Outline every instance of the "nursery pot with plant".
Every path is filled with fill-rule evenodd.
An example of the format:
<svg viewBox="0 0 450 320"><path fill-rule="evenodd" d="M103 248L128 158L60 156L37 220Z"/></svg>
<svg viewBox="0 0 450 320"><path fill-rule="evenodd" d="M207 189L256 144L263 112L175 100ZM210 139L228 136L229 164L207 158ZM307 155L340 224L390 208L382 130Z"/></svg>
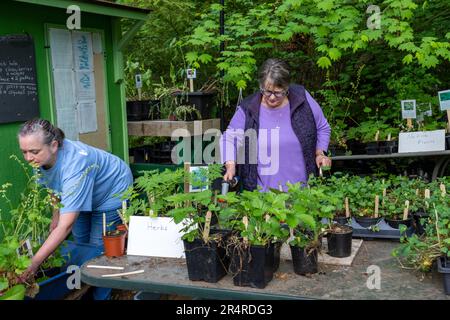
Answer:
<svg viewBox="0 0 450 320"><path fill-rule="evenodd" d="M119 257L124 255L125 249L125 241L126 233L125 231L115 230L111 230L113 231L108 231L103 235L104 251L105 256L110 257Z"/></svg>

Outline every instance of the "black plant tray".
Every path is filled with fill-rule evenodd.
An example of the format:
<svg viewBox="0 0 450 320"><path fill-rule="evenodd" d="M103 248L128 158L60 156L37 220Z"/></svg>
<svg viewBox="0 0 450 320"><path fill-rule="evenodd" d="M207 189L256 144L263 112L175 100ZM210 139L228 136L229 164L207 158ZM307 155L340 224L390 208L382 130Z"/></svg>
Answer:
<svg viewBox="0 0 450 320"><path fill-rule="evenodd" d="M378 224L379 231L373 231L368 228L363 227L355 221L355 220L352 216L351 220L351 224L350 224L353 229L353 238L361 238L366 240L377 239L401 239L401 234L399 229L395 229L390 227L382 218ZM412 235L416 229L412 226L407 229L405 233L408 237Z"/></svg>

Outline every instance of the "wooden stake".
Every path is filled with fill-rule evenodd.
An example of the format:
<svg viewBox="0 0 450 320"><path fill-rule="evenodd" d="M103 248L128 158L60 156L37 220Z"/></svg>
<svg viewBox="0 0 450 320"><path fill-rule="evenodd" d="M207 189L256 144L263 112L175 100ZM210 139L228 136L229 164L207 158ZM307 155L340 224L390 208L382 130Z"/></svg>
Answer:
<svg viewBox="0 0 450 320"><path fill-rule="evenodd" d="M404 213L403 216L403 220L407 220L408 219L409 205L409 200L406 200L405 203Z"/></svg>
<svg viewBox="0 0 450 320"><path fill-rule="evenodd" d="M205 219L205 227L203 231L203 239L205 243L207 243L209 239L210 230L210 226L211 222L212 213L211 211L207 211Z"/></svg>
<svg viewBox="0 0 450 320"><path fill-rule="evenodd" d="M107 214L103 213L103 236L106 236L106 215Z"/></svg>
<svg viewBox="0 0 450 320"><path fill-rule="evenodd" d="M377 194L375 197L375 216L373 217L378 218L379 206L379 197Z"/></svg>
<svg viewBox="0 0 450 320"><path fill-rule="evenodd" d="M382 198L383 196L382 201L382 205L384 208L385 203L386 193L386 188L383 189Z"/></svg>
<svg viewBox="0 0 450 320"><path fill-rule="evenodd" d="M92 265L87 265L86 267L88 268L103 269L119 270L123 270L124 268L125 267L109 266Z"/></svg>
<svg viewBox="0 0 450 320"><path fill-rule="evenodd" d="M144 273L144 270L138 270L136 271L128 272L124 273L110 274L102 275L102 277L118 277L132 275L143 273Z"/></svg>
<svg viewBox="0 0 450 320"><path fill-rule="evenodd" d="M391 133L388 133L387 140L387 141L391 141Z"/></svg>
<svg viewBox="0 0 450 320"><path fill-rule="evenodd" d="M416 189L416 196L419 196L419 189Z"/></svg>
<svg viewBox="0 0 450 320"><path fill-rule="evenodd" d="M441 183L440 186L441 194L443 197L446 196L446 189L445 185Z"/></svg>
<svg viewBox="0 0 450 320"><path fill-rule="evenodd" d="M429 199L430 197L430 190L429 189L425 189L424 193L424 197L425 199Z"/></svg>
<svg viewBox="0 0 450 320"><path fill-rule="evenodd" d="M138 90L138 98L140 102L142 97L141 91L141 88L136 89Z"/></svg>
<svg viewBox="0 0 450 320"><path fill-rule="evenodd" d="M379 136L380 132L378 129L375 135L375 141L378 141L379 140Z"/></svg>
<svg viewBox="0 0 450 320"><path fill-rule="evenodd" d="M248 218L249 217L245 216L243 218L243 222L246 232L248 228ZM249 245L248 244L248 239L247 237L243 237L243 241L245 246Z"/></svg>
<svg viewBox="0 0 450 320"><path fill-rule="evenodd" d="M413 128L412 119L410 118L405 119L407 120L407 127L409 128Z"/></svg>
<svg viewBox="0 0 450 320"><path fill-rule="evenodd" d="M194 84L193 79L189 79L190 91L190 92L194 92Z"/></svg>
<svg viewBox="0 0 450 320"><path fill-rule="evenodd" d="M349 218L350 217L349 202L348 197L345 197L345 206L346 218Z"/></svg>

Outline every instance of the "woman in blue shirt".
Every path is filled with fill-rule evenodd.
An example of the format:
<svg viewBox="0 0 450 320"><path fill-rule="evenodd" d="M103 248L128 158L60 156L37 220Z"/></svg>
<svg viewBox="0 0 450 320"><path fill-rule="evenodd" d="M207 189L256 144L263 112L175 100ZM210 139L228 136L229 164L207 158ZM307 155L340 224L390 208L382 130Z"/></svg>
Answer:
<svg viewBox="0 0 450 320"><path fill-rule="evenodd" d="M23 124L18 135L19 144L25 160L38 166L42 176L40 183L53 190L62 207L54 212L49 235L38 252L33 257L31 266L27 271L27 276L35 273L42 262L55 251L72 231L75 242L102 245L102 233L103 213L106 213L106 225L112 226L121 222L116 209L121 208L120 196L133 182L132 174L128 165L116 156L78 141L73 141L66 139L63 131L52 125L49 121L41 119L34 119Z"/></svg>

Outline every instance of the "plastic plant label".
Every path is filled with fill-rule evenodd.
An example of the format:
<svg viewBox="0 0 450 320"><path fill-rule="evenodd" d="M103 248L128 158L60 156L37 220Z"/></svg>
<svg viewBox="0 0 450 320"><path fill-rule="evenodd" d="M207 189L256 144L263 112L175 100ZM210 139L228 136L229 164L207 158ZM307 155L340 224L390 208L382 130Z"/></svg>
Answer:
<svg viewBox="0 0 450 320"><path fill-rule="evenodd" d="M196 77L196 69L186 69L187 80L188 79L195 79Z"/></svg>
<svg viewBox="0 0 450 320"><path fill-rule="evenodd" d="M141 74L136 74L135 76L135 80L136 88L142 88L142 79Z"/></svg>
<svg viewBox="0 0 450 320"><path fill-rule="evenodd" d="M399 153L418 152L422 152L441 151L445 150L445 130L440 130L429 131L407 132L403 132L399 134Z"/></svg>
<svg viewBox="0 0 450 320"><path fill-rule="evenodd" d="M442 91L439 91L438 94L439 98L440 108L441 111L450 110L450 90L446 90Z"/></svg>
<svg viewBox="0 0 450 320"><path fill-rule="evenodd" d="M405 119L415 119L416 117L416 100L402 100L401 102L402 114L402 118Z"/></svg>

